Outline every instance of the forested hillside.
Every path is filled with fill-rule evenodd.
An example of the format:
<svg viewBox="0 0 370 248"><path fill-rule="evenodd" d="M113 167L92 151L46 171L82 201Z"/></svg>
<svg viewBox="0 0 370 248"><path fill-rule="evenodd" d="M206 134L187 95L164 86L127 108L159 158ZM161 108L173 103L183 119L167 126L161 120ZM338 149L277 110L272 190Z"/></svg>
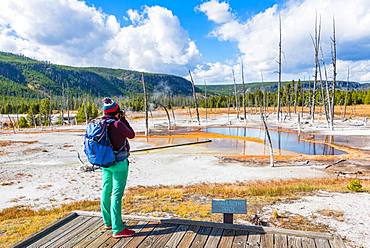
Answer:
<svg viewBox="0 0 370 248"><path fill-rule="evenodd" d="M101 68L89 67L91 68L63 66L35 60L22 56L16 55L9 53L0 52L0 95L8 95L30 97L41 97L50 95L62 95L63 91L76 96L87 94L91 96L109 96L130 95L142 92L141 76L141 72L119 69ZM191 83L187 80L181 77L171 75L151 73L144 73L145 79L149 92L161 92L170 90L172 94L181 95L191 95Z"/></svg>

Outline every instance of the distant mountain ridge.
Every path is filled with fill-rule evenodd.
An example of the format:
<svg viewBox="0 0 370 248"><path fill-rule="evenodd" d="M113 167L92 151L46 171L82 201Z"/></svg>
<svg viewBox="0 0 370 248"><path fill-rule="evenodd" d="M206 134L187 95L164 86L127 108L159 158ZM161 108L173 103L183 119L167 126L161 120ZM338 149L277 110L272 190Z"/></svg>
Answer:
<svg viewBox="0 0 370 248"><path fill-rule="evenodd" d="M0 52L0 94L7 95L17 95L34 97L47 95L51 94L56 95L62 95L63 89L71 94L76 95L88 94L95 96L108 96L129 95L143 92L142 91L141 72L129 70L98 67L76 67L52 64L48 62L39 61L23 56L10 53ZM190 95L192 91L191 83L187 80L181 77L172 75L155 73L144 73L145 80L149 92L157 92L164 93L170 89L173 94L180 95Z"/></svg>
<svg viewBox="0 0 370 248"><path fill-rule="evenodd" d="M245 85L246 91L254 91L258 89L263 89L267 91L277 91L278 83L276 82L263 82L265 83L257 82L247 83ZM207 92L217 94L229 94L229 91L232 95L234 91L234 84L225 84L223 85L207 85ZM348 90L366 90L370 89L370 83L348 82ZM347 89L347 81L336 81L336 89L345 90ZM301 81L301 85L303 84L304 89L307 90L313 87L313 81ZM241 92L243 88L243 84L237 84L237 92ZM285 87L289 82L292 86L292 81L282 82L282 87ZM204 85L196 85L200 90L204 91ZM318 82L316 88L320 88L320 82ZM328 82L328 86L331 87L331 82Z"/></svg>

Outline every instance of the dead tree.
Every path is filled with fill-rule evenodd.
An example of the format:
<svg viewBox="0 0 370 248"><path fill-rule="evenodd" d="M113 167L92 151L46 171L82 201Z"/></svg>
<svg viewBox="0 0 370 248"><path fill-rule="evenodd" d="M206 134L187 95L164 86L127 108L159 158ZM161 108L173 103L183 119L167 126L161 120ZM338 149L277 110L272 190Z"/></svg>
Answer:
<svg viewBox="0 0 370 248"><path fill-rule="evenodd" d="M83 102L85 115L85 122L87 126L88 123L88 118L87 107L87 103L86 96Z"/></svg>
<svg viewBox="0 0 370 248"><path fill-rule="evenodd" d="M243 101L243 105L244 119L244 123L246 126L246 105L245 100L246 90L245 86L244 73L244 66L243 59L241 59L241 74L242 78L243 94L243 98L242 96Z"/></svg>
<svg viewBox="0 0 370 248"><path fill-rule="evenodd" d="M267 124L266 125L265 116L262 112L261 114L261 117L264 127L269 144L270 161L270 166L273 167L274 167L274 160L273 147L270 135Z"/></svg>
<svg viewBox="0 0 370 248"><path fill-rule="evenodd" d="M330 96L328 84L328 78L326 66L322 50L320 47L322 59L322 63L324 68L325 80L325 88L326 102L327 114L328 116L330 129L333 130L332 121L331 122L332 116L331 111Z"/></svg>
<svg viewBox="0 0 370 248"><path fill-rule="evenodd" d="M282 114L281 107L281 67L282 61L281 63L282 47L282 38L281 21L281 17L279 14L279 50L278 67L279 67L278 74L279 74L278 81L278 91L277 98L278 96L277 103L277 112L278 110L277 117L278 121L281 121L281 112Z"/></svg>
<svg viewBox="0 0 370 248"><path fill-rule="evenodd" d="M50 89L49 94L49 102L50 100L49 109L49 116L48 120L49 126L50 127L52 126L51 122L52 114L52 94Z"/></svg>
<svg viewBox="0 0 370 248"><path fill-rule="evenodd" d="M261 113L264 113L265 115L266 111L266 92L264 86L263 88L264 81L263 74L261 70L261 76L262 90L263 98L262 100L263 102L261 106Z"/></svg>
<svg viewBox="0 0 370 248"><path fill-rule="evenodd" d="M61 106L60 104L61 108L61 123L63 127L64 125L64 109L65 97L65 93L64 82L62 82L62 93Z"/></svg>
<svg viewBox="0 0 370 248"><path fill-rule="evenodd" d="M301 104L302 102L301 110L302 116L303 118L304 108L305 99L304 95L304 91L305 77L304 78L304 79L302 83L301 84Z"/></svg>
<svg viewBox="0 0 370 248"><path fill-rule="evenodd" d="M349 67L348 65L347 74L347 79L346 90L345 95L344 106L343 119L347 118L346 117L346 110L348 99L349 84L349 80L350 72Z"/></svg>
<svg viewBox="0 0 370 248"><path fill-rule="evenodd" d="M205 114L206 126L208 122L208 109L207 94L207 86L206 81L204 76L203 80L204 78L204 83L205 99Z"/></svg>
<svg viewBox="0 0 370 248"><path fill-rule="evenodd" d="M295 114L297 113L297 109L298 93L298 86L300 82L300 78L297 82L296 84L294 80L293 79L294 95L294 112Z"/></svg>
<svg viewBox="0 0 370 248"><path fill-rule="evenodd" d="M172 129L171 128L171 122L169 113L166 107L160 103L158 102L157 104L162 107L165 111L167 116L168 122L168 130Z"/></svg>
<svg viewBox="0 0 370 248"><path fill-rule="evenodd" d="M70 120L70 107L69 109L70 101L69 103L70 98L69 85L67 80L67 94L66 105L67 111L68 125L72 124L71 123Z"/></svg>
<svg viewBox="0 0 370 248"><path fill-rule="evenodd" d="M231 93L230 95L230 90L228 90L227 106L228 112L227 111L228 116L228 123L230 120L230 101L231 95L230 97Z"/></svg>
<svg viewBox="0 0 370 248"><path fill-rule="evenodd" d="M168 94L169 100L169 108L171 109L173 120L173 125L176 126L176 120L174 110L172 103L172 95L170 90L169 92L169 96Z"/></svg>
<svg viewBox="0 0 370 248"><path fill-rule="evenodd" d="M145 136L147 136L149 135L149 131L148 114L148 99L146 85L144 78L144 74L142 71L142 75L141 79L143 88L144 99L144 103L145 119Z"/></svg>
<svg viewBox="0 0 370 248"><path fill-rule="evenodd" d="M311 123L315 122L314 121L315 115L315 109L316 91L316 87L318 79L318 75L319 63L318 54L320 47L320 43L321 23L321 16L320 18L319 27L317 21L317 16L316 14L315 23L315 36L314 41L311 35L311 37L313 41L314 47L314 60L315 66L314 77L313 88L311 104Z"/></svg>
<svg viewBox="0 0 370 248"><path fill-rule="evenodd" d="M335 20L333 17L333 37L331 37L332 43L332 50L331 48L332 53L332 57L333 73L332 89L331 102L331 125L332 130L334 127L334 115L335 117L334 110L335 91L336 83L336 78L337 74L336 69L336 44L335 25Z"/></svg>
<svg viewBox="0 0 370 248"><path fill-rule="evenodd" d="M196 113L197 117L198 125L201 125L200 120L198 107L198 103L196 94L194 81L191 73L189 69L189 73L192 85L193 96L195 105Z"/></svg>
<svg viewBox="0 0 370 248"><path fill-rule="evenodd" d="M234 69L232 69L233 80L234 86L234 93L235 101L235 105L237 112L237 117L239 120L239 112L238 99L237 90L235 76Z"/></svg>

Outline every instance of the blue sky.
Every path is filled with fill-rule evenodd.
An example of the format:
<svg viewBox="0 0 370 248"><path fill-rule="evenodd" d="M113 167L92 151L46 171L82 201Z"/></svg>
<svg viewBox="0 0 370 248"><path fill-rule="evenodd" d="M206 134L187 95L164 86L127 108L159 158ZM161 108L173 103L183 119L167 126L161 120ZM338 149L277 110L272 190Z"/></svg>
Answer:
<svg viewBox="0 0 370 248"><path fill-rule="evenodd" d="M245 77L247 82L261 81L261 73L266 81L276 81L279 33L278 25L279 15L282 19L282 48L283 52L282 71L283 80L312 78L314 65L313 48L310 36L313 35L316 14L321 19L322 31L321 43L322 51L321 61L326 63L329 79L332 79L331 52L332 21L335 16L336 24L338 60L337 64L339 80L346 80L348 67L350 71L350 80L365 82L370 81L370 0L356 0L354 5L352 1L340 0L291 0L287 1L257 0L246 1L238 0L195 0L191 1L167 0L133 0L127 1L109 0L0 0L0 49L55 63L77 66L98 66L173 74L186 77L190 69L197 84L205 80L211 84L233 83L232 71L235 71L237 83L241 80L241 60L245 66Z"/></svg>
<svg viewBox="0 0 370 248"><path fill-rule="evenodd" d="M208 36L215 24L207 21L207 16L194 9L205 1L191 0L151 0L153 1L135 0L124 1L116 0L89 0L85 1L90 5L100 8L105 12L116 16L118 21L120 21L122 25L127 25L130 23L122 17L127 16L127 10L132 9L142 9L144 5L151 6L158 5L170 9L180 20L181 24L188 33L191 38L196 41L198 48L202 54L205 62L213 62L222 61L234 57L239 56L239 52L235 43L236 42L220 42L216 38ZM282 1L262 0L249 0L245 1L241 0L228 0L229 3L237 14L238 18L245 21L256 14L276 4L282 3Z"/></svg>

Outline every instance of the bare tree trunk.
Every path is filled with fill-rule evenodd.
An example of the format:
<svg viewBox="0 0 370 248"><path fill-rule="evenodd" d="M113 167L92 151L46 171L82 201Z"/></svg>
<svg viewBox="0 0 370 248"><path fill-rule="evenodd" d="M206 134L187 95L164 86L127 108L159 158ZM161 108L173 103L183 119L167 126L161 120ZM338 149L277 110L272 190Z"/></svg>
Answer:
<svg viewBox="0 0 370 248"><path fill-rule="evenodd" d="M303 118L304 109L305 99L304 95L304 91L305 77L302 84L301 82L301 104L302 102L301 110L302 116Z"/></svg>
<svg viewBox="0 0 370 248"><path fill-rule="evenodd" d="M196 95L195 86L192 75L189 69L189 73L192 85L193 96L196 110L198 125L201 125L200 120L198 106L197 96Z"/></svg>
<svg viewBox="0 0 370 248"><path fill-rule="evenodd" d="M322 81L324 80L322 78L321 65L319 61L319 67L318 65L319 71L320 83L321 95L322 105L324 109L324 112L327 123L328 128L330 127L330 123L329 116L327 110L326 100L325 95L323 83Z"/></svg>
<svg viewBox="0 0 370 248"><path fill-rule="evenodd" d="M328 118L330 129L333 130L333 123L331 119L332 119L331 108L330 99L330 95L328 85L328 78L326 66L324 59L323 53L321 48L320 51L321 49L322 62L324 67L325 79L325 85L326 105Z"/></svg>
<svg viewBox="0 0 370 248"><path fill-rule="evenodd" d="M52 111L52 98L51 89L49 92L49 99L50 103L49 108L49 117L48 119L49 127L53 126L51 125Z"/></svg>
<svg viewBox="0 0 370 248"><path fill-rule="evenodd" d="M69 85L67 81L67 98L66 103L67 111L68 125L71 125L70 116L70 107L69 109L70 101L69 103L70 98Z"/></svg>
<svg viewBox="0 0 370 248"><path fill-rule="evenodd" d="M297 113L297 109L298 93L298 85L300 81L300 78L296 84L293 79L294 93L294 112L295 114Z"/></svg>
<svg viewBox="0 0 370 248"><path fill-rule="evenodd" d="M316 14L315 25L315 40L313 41L314 45L314 51L315 69L314 76L313 89L311 107L311 123L314 123L315 115L315 109L316 91L316 86L318 79L318 69L319 65L318 54L320 43L321 23L321 17L320 20L319 26L317 26L317 16Z"/></svg>
<svg viewBox="0 0 370 248"><path fill-rule="evenodd" d="M347 79L346 90L345 94L344 107L343 119L347 118L346 117L346 110L348 98L349 84L349 79L350 73L349 68L348 66L347 73Z"/></svg>
<svg viewBox="0 0 370 248"><path fill-rule="evenodd" d="M61 108L61 123L63 127L64 125L64 109L65 95L64 82L62 82L62 93Z"/></svg>
<svg viewBox="0 0 370 248"><path fill-rule="evenodd" d="M274 156L272 143L268 128L266 123L264 114L261 113L261 117L264 127L268 140L269 144L270 160L270 166L273 167L274 167Z"/></svg>
<svg viewBox="0 0 370 248"><path fill-rule="evenodd" d="M172 96L170 91L169 93L169 106L171 110L173 118L173 125L176 126L176 120L175 116L174 109L172 102Z"/></svg>
<svg viewBox="0 0 370 248"><path fill-rule="evenodd" d="M263 102L261 106L261 113L265 114L266 112L266 95L265 97L266 93L264 87L262 87L263 100L262 98L262 100ZM264 83L263 74L261 71L261 82L263 86Z"/></svg>
<svg viewBox="0 0 370 248"><path fill-rule="evenodd" d="M168 122L168 130L172 129L171 128L171 122L169 113L166 107L158 102L158 105L162 107L165 111L167 116Z"/></svg>
<svg viewBox="0 0 370 248"><path fill-rule="evenodd" d="M230 122L230 97L231 99L230 95L230 91L228 91L228 98L227 103L228 113L227 111L228 115L228 122Z"/></svg>
<svg viewBox="0 0 370 248"><path fill-rule="evenodd" d="M143 89L144 99L144 103L145 119L145 136L147 136L149 135L149 131L148 114L148 102L147 91L145 82L144 78L144 74L142 71L142 78L141 78Z"/></svg>
<svg viewBox="0 0 370 248"><path fill-rule="evenodd" d="M207 94L207 86L206 81L204 76L204 81L205 97L205 114L206 126L208 122L208 109Z"/></svg>
<svg viewBox="0 0 370 248"><path fill-rule="evenodd" d="M277 105L278 111L277 115L278 121L281 121L281 85L281 63L282 45L282 38L281 21L281 17L279 14L279 58L278 62L279 68L278 74L279 72L278 85L278 100Z"/></svg>
<svg viewBox="0 0 370 248"><path fill-rule="evenodd" d="M88 118L87 107L87 103L86 96L83 102L85 115L85 122L87 126L88 123Z"/></svg>
<svg viewBox="0 0 370 248"><path fill-rule="evenodd" d="M236 83L234 70L232 69L233 80L234 84L234 90L235 104L237 112L237 117L239 120L239 110L238 101L238 97Z"/></svg>
<svg viewBox="0 0 370 248"><path fill-rule="evenodd" d="M242 78L243 92L243 104L244 118L244 122L245 126L247 124L246 115L246 107L245 98L246 92L244 76L244 66L243 59L241 59L241 74Z"/></svg>
<svg viewBox="0 0 370 248"><path fill-rule="evenodd" d="M334 110L335 92L336 82L336 78L337 74L336 69L336 44L335 25L335 20L333 17L333 37L331 38L332 42L332 56L333 74L332 90L331 101L331 124L332 130L334 127L334 115L335 117Z"/></svg>

